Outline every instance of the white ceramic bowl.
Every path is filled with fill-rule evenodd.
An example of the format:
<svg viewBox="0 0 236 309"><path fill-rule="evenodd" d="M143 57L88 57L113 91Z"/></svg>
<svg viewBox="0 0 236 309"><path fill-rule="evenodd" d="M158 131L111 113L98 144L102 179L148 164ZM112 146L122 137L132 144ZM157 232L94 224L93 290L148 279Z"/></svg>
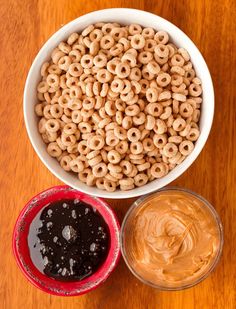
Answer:
<svg viewBox="0 0 236 309"><path fill-rule="evenodd" d="M122 8L116 8L114 9L107 9L93 12L80 17L67 24L57 31L43 46L36 57L31 67L26 81L24 93L24 115L27 131L32 144L36 152L42 161L55 176L68 185L85 193L102 197L111 198L128 198L143 195L159 189L168 184L180 176L195 160L201 151L208 137L212 125L214 110L214 93L212 81L208 68L200 52L191 40L177 27L163 18L147 12L139 10ZM126 24L137 23L145 27L151 27L157 30L162 30L167 31L171 39L177 46L185 48L189 53L193 64L197 74L202 80L203 94L203 100L201 113L200 126L201 133L193 151L181 164L172 170L169 174L162 178L151 182L142 187L127 191L123 191L107 192L94 187L90 187L78 180L77 176L63 170L56 160L47 153L45 145L37 129L38 120L34 111L34 106L37 101L36 92L36 88L40 78L40 69L42 64L49 59L51 52L59 43L67 38L72 32L79 32L90 24L103 21L104 22L117 22L121 24Z"/></svg>

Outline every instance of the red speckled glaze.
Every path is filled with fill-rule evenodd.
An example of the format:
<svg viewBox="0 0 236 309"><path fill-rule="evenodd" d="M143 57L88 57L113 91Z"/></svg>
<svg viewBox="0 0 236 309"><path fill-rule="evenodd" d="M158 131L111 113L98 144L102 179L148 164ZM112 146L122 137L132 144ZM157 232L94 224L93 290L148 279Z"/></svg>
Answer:
<svg viewBox="0 0 236 309"><path fill-rule="evenodd" d="M28 202L21 212L16 222L13 234L13 251L18 265L29 281L37 287L44 291L54 295L67 296L72 296L81 295L94 289L107 279L117 264L120 256L119 232L120 228L116 215L106 202L99 198L93 197L66 186L56 186L40 193ZM29 227L33 219L42 208L49 203L56 201L61 199L78 199L94 207L101 214L108 226L110 234L110 246L107 258L98 270L91 276L81 281L71 282L61 282L46 276L35 267L31 260L27 240Z"/></svg>

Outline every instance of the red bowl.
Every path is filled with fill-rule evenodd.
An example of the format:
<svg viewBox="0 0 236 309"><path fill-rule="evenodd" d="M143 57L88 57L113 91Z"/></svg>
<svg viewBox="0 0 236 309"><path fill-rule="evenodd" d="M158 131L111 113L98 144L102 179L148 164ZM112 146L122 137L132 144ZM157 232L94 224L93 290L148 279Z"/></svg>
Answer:
<svg viewBox="0 0 236 309"><path fill-rule="evenodd" d="M119 236L120 226L115 214L105 201L99 198L90 196L71 188L68 186L56 186L40 193L33 198L25 205L18 218L15 225L13 235L13 251L18 265L28 280L34 285L44 291L53 295L68 296L82 295L96 288L107 279L117 264L120 256L120 247ZM27 240L30 224L39 211L46 205L51 202L62 199L74 199L76 198L96 208L99 213L101 214L108 226L110 234L110 247L106 260L94 274L80 281L70 282L64 282L58 281L43 274L36 268L31 259Z"/></svg>

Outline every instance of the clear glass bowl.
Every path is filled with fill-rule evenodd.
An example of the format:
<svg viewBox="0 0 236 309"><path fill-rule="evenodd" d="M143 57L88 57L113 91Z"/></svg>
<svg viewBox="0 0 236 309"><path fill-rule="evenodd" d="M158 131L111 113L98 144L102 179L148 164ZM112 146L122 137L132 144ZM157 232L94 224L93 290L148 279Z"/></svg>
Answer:
<svg viewBox="0 0 236 309"><path fill-rule="evenodd" d="M197 284L209 276L210 274L215 268L219 261L222 252L223 244L223 229L221 221L216 211L210 203L202 197L195 193L189 190L181 188L175 187L171 187L169 188L164 188L153 193L142 197L135 201L131 206L124 219L122 224L120 238L121 236L121 251L124 259L128 267L133 274L140 280L144 283L158 289L165 290L180 290L188 288L193 286ZM164 281L163 279L161 283L155 283L145 276L143 271L140 271L140 265L138 261L134 259L132 252L131 234L134 229L134 219L137 213L145 204L149 200L156 196L158 196L163 193L169 193L167 192L182 194L186 194L192 198L200 203L204 207L203 211L208 215L211 221L215 225L215 229L217 236L217 241L218 245L215 254L212 258L211 263L205 267L204 271L201 272L199 276L194 277L192 281L190 280L183 280L173 284Z"/></svg>

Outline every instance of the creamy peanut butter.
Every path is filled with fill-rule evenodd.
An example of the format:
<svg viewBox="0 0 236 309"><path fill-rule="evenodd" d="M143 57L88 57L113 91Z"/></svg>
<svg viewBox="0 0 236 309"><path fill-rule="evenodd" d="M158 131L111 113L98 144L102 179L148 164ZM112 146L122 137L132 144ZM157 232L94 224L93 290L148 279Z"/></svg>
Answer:
<svg viewBox="0 0 236 309"><path fill-rule="evenodd" d="M131 266L137 274L147 281L157 285L168 285L175 286L189 284L204 275L214 262L219 251L220 239L219 229L216 220L213 215L203 202L191 194L182 191L174 190L160 192L145 199L128 219L125 243L127 257Z"/></svg>

